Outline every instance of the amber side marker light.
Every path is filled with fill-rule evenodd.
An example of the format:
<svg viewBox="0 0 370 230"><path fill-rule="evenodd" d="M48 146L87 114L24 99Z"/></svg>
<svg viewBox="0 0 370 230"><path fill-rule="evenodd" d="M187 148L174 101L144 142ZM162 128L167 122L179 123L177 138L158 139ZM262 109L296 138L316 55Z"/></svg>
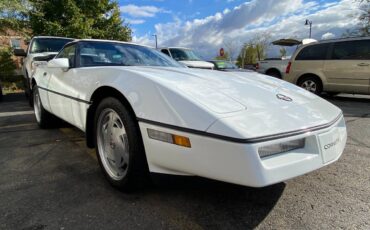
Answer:
<svg viewBox="0 0 370 230"><path fill-rule="evenodd" d="M190 138L182 136L168 133L152 129L147 129L148 134L149 138L156 140L173 144L189 148L191 148Z"/></svg>

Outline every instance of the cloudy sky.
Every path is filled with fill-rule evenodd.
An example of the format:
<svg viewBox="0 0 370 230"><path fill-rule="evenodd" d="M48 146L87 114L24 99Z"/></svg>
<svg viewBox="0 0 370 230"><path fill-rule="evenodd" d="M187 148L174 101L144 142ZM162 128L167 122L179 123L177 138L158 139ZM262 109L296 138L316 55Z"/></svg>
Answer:
<svg viewBox="0 0 370 230"><path fill-rule="evenodd" d="M356 19L358 14L358 4L351 0L253 0L247 1L235 0L119 0L122 16L131 26L133 30L133 40L139 43L154 46L155 42L152 34L157 34L159 46L181 46L194 48L206 58L211 58L217 55L219 49L229 43L238 51L242 44L259 34L267 35L273 40L284 38L295 38L300 39L307 38L309 34L309 27L304 25L305 19L313 21L312 37L316 39L326 39L339 37L348 29L354 28L358 23ZM278 49L271 47L268 52L270 56L276 55Z"/></svg>

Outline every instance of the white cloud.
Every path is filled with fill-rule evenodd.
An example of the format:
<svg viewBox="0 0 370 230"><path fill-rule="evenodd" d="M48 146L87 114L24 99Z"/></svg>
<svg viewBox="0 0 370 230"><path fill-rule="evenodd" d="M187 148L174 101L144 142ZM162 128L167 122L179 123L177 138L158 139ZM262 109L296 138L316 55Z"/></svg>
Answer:
<svg viewBox="0 0 370 230"><path fill-rule="evenodd" d="M126 22L132 25L141 24L145 23L145 20L141 19L126 19Z"/></svg>
<svg viewBox="0 0 370 230"><path fill-rule="evenodd" d="M353 0L342 0L338 2L330 4L321 4L317 1L312 1L306 2L302 0L282 0L278 1L270 0L252 0L232 9L226 9L213 15L203 18L186 21L175 18L172 22L156 24L155 28L159 44L163 46L184 46L196 49L206 57L211 58L223 44L225 40L232 40L242 44L250 39L258 33L268 33L271 39L276 39L292 37L299 39L308 38L309 27L304 25L305 19L313 20L312 31L313 38L320 39L325 34L329 33L339 35L343 33L346 29L354 28L358 22L356 18L350 17L350 15L358 15L357 5L353 4ZM153 46L153 40L146 34L146 39L142 38L135 39Z"/></svg>
<svg viewBox="0 0 370 230"><path fill-rule="evenodd" d="M132 4L128 4L130 5L121 6L120 9L122 13L129 15L133 17L153 17L158 13L164 13L168 12L164 10L164 9L153 6L139 6Z"/></svg>
<svg viewBox="0 0 370 230"><path fill-rule="evenodd" d="M336 37L335 34L331 33L332 32L328 32L324 34L321 36L322 41L323 40L330 39L332 39Z"/></svg>

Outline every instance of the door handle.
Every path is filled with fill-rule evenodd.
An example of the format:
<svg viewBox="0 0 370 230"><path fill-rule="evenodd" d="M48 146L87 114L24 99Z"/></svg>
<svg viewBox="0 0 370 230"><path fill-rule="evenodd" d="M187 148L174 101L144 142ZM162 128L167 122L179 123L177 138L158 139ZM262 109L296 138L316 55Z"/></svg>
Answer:
<svg viewBox="0 0 370 230"><path fill-rule="evenodd" d="M369 66L370 64L366 63L359 63L358 66Z"/></svg>

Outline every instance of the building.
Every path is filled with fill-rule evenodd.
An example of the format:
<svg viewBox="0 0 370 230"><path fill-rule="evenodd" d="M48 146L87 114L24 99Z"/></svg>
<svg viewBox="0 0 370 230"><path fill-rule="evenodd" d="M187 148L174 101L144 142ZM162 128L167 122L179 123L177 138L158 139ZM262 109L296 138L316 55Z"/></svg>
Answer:
<svg viewBox="0 0 370 230"><path fill-rule="evenodd" d="M17 49L22 49L26 50L27 49L27 45L26 38L22 35L12 30L8 29L8 30L0 32L0 49L8 48ZM15 72L16 75L22 75L21 71L23 59L22 57L17 57L13 56L13 59L17 67L16 71Z"/></svg>

